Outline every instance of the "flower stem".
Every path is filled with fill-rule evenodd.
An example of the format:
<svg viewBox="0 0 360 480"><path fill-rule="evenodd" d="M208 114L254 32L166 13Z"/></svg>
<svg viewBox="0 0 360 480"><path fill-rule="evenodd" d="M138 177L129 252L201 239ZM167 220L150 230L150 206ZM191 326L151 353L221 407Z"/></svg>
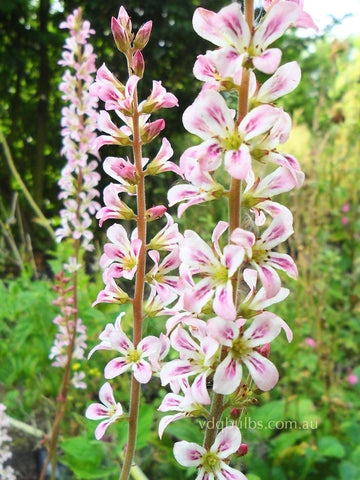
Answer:
<svg viewBox="0 0 360 480"><path fill-rule="evenodd" d="M146 211L145 192L145 177L142 166L142 156L140 132L137 94L135 94L133 119L133 151L135 164L139 177L137 188L137 219L138 237L142 242L138 259L135 288L135 293L133 303L133 343L135 348L142 339L143 309L143 300L145 279L146 247L146 219L145 215ZM136 445L140 398L140 385L132 374L131 385L129 419L127 447L120 480L126 480L129 476L135 451ZM128 59L128 65L130 65L129 57Z"/></svg>
<svg viewBox="0 0 360 480"><path fill-rule="evenodd" d="M217 432L217 426L221 419L224 408L224 397L222 394L214 393L208 422L204 440L204 445L209 449L214 442ZM229 196L229 235L235 229L239 227L241 222L241 180L232 178ZM244 118L248 111L248 96L250 71L244 68L242 75L242 79L239 91L238 116L238 124ZM253 0L245 0L245 17L251 33L253 29ZM233 291L235 302L237 297L238 282L236 278L233 283ZM224 360L226 353L224 348L220 355L220 361Z"/></svg>

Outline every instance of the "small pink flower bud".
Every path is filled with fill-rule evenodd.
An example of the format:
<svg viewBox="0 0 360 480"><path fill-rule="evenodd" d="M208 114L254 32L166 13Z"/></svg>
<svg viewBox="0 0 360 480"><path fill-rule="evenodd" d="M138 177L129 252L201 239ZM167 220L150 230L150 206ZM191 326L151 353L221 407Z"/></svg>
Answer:
<svg viewBox="0 0 360 480"><path fill-rule="evenodd" d="M349 218L347 217L342 217L341 222L343 226L344 224L344 226L348 224L349 222Z"/></svg>
<svg viewBox="0 0 360 480"><path fill-rule="evenodd" d="M341 210L344 214L345 213L349 212L350 208L350 205L347 203L345 203L342 208Z"/></svg>
<svg viewBox="0 0 360 480"><path fill-rule="evenodd" d="M165 206L161 205L157 206L155 206L147 210L145 215L147 220L150 221L156 220L164 215L167 209Z"/></svg>
<svg viewBox="0 0 360 480"><path fill-rule="evenodd" d="M130 49L130 40L128 35L123 26L113 17L112 16L111 27L111 28L115 42L117 47L120 51L125 53L126 52Z"/></svg>
<svg viewBox="0 0 360 480"><path fill-rule="evenodd" d="M359 380L357 375L353 374L350 374L347 378L348 381L350 385L354 385L358 383Z"/></svg>
<svg viewBox="0 0 360 480"><path fill-rule="evenodd" d="M315 348L316 347L316 343L314 339L310 337L307 337L305 340L306 344L312 348Z"/></svg>
<svg viewBox="0 0 360 480"><path fill-rule="evenodd" d="M244 443L242 443L236 453L237 456L245 456L248 452L248 445Z"/></svg>
<svg viewBox="0 0 360 480"><path fill-rule="evenodd" d="M235 419L239 418L239 417L241 414L243 410L244 409L232 408L230 411L230 418Z"/></svg>
<svg viewBox="0 0 360 480"><path fill-rule="evenodd" d="M130 18L126 10L122 5L119 10L118 16L117 20L119 23L124 29L129 36L131 36L130 35L132 31L132 23Z"/></svg>
<svg viewBox="0 0 360 480"><path fill-rule="evenodd" d="M144 59L142 55L140 50L137 50L134 55L132 59L131 67L132 67L134 74L141 78L143 77L143 75L145 67Z"/></svg>
<svg viewBox="0 0 360 480"><path fill-rule="evenodd" d="M269 357L270 353L270 343L268 343L259 348L259 353L263 356L267 358Z"/></svg>
<svg viewBox="0 0 360 480"><path fill-rule="evenodd" d="M143 25L141 27L138 31L133 44L136 49L142 50L147 44L149 40L151 33L152 25L152 21L148 21Z"/></svg>
<svg viewBox="0 0 360 480"><path fill-rule="evenodd" d="M150 143L165 127L165 122L163 119L159 119L155 121L150 123L147 123L142 130L141 135L141 140L145 143Z"/></svg>

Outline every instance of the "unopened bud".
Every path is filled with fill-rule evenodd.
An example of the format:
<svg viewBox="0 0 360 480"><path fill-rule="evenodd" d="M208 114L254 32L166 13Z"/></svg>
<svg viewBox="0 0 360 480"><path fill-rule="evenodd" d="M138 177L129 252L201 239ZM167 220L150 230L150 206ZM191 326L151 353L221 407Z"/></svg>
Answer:
<svg viewBox="0 0 360 480"><path fill-rule="evenodd" d="M248 445L244 443L243 444L242 443L236 453L237 456L245 456L248 452Z"/></svg>
<svg viewBox="0 0 360 480"><path fill-rule="evenodd" d="M159 134L165 127L165 122L163 119L159 119L155 121L150 123L147 123L142 130L141 135L141 139L145 144L150 142L159 135Z"/></svg>
<svg viewBox="0 0 360 480"><path fill-rule="evenodd" d="M270 353L270 343L268 343L264 345L258 350L261 355L267 358L269 357Z"/></svg>
<svg viewBox="0 0 360 480"><path fill-rule="evenodd" d="M124 29L130 38L130 35L132 31L132 23L130 18L126 10L122 5L119 10L118 16L117 20L119 23Z"/></svg>
<svg viewBox="0 0 360 480"><path fill-rule="evenodd" d="M113 17L112 16L111 24L111 28L116 45L118 49L122 52L126 53L130 48L130 40L128 35L123 26Z"/></svg>
<svg viewBox="0 0 360 480"><path fill-rule="evenodd" d="M239 417L241 414L243 410L243 409L236 408L232 408L230 411L230 418L235 419L239 418Z"/></svg>
<svg viewBox="0 0 360 480"><path fill-rule="evenodd" d="M157 206L155 206L147 210L145 216L147 221L152 221L162 217L165 213L167 209L165 206L161 205Z"/></svg>
<svg viewBox="0 0 360 480"><path fill-rule="evenodd" d="M152 21L148 21L143 25L141 27L138 31L134 41L133 46L138 49L141 50L146 46L149 40L151 34L152 26Z"/></svg>
<svg viewBox="0 0 360 480"><path fill-rule="evenodd" d="M142 78L144 73L145 65L144 59L140 51L141 50L137 50L133 56L131 66L133 70L133 73L139 77Z"/></svg>

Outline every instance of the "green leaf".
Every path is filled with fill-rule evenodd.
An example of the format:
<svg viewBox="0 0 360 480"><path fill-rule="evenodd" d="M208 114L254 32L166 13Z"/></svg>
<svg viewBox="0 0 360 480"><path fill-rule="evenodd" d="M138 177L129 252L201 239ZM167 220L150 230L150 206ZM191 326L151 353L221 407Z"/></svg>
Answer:
<svg viewBox="0 0 360 480"><path fill-rule="evenodd" d="M329 436L324 436L319 439L318 445L319 451L323 456L337 458L343 458L345 455L345 450L342 444L335 437Z"/></svg>
<svg viewBox="0 0 360 480"><path fill-rule="evenodd" d="M340 477L341 480L358 480L360 476L360 470L359 466L346 461L345 461L341 463L339 467Z"/></svg>

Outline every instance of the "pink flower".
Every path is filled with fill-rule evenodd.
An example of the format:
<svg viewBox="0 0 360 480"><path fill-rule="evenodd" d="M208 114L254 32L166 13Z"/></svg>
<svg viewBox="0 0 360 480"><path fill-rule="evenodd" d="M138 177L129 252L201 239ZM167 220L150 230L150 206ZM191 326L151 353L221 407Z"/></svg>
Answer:
<svg viewBox="0 0 360 480"><path fill-rule="evenodd" d="M217 366L214 377L214 391L225 395L233 393L240 384L242 377L242 364L246 365L256 385L262 390L266 391L272 389L277 382L279 376L276 368L272 362L258 352L258 347L269 343L277 337L282 329L284 329L289 342L292 340L292 332L286 323L274 314L269 312L264 312L254 318L249 328L241 336L239 327L246 321L241 319L237 322L229 322L217 317L208 320L207 325L207 330L210 336L214 338L222 345L229 347L229 352L223 361Z"/></svg>
<svg viewBox="0 0 360 480"><path fill-rule="evenodd" d="M219 92L212 90L204 90L197 98L192 105L185 110L183 117L184 127L190 132L205 140L199 146L191 148L199 150L198 160L201 168L208 171L215 171L220 165L223 154L225 168L231 176L237 179L245 179L251 169L251 157L249 148L247 144L252 139L261 135L270 130L279 118L281 111L269 105L262 105L251 110L237 126L234 120L234 111L229 109L224 99Z"/></svg>
<svg viewBox="0 0 360 480"><path fill-rule="evenodd" d="M223 429L217 436L213 444L210 448L206 448L195 443L191 443L186 441L176 442L174 446L174 455L177 461L182 465L188 467L196 467L198 470L196 480L212 480L216 479L227 480L246 480L245 475L229 466L225 460L238 450L241 444L241 433L237 426L231 426Z"/></svg>
<svg viewBox="0 0 360 480"><path fill-rule="evenodd" d="M190 275L200 274L203 278L197 283L191 282L190 287L186 289L183 295L184 307L190 311L199 313L204 305L214 296L213 306L214 312L220 316L228 320L234 320L236 317L236 311L233 299L233 291L231 279L244 260L244 249L242 246L230 245L225 246L222 253L219 244L219 238L225 231L228 227L228 223L220 221L217 225L214 230L212 237L212 249L194 232L190 230L186 230L184 236L184 240L180 247L180 257L184 265L188 267Z"/></svg>
<svg viewBox="0 0 360 480"><path fill-rule="evenodd" d="M88 359L96 350L115 350L123 355L113 359L106 365L104 373L105 378L111 379L121 374L130 369L139 383L149 383L152 373L151 364L143 359L155 354L161 349L161 341L156 337L152 336L144 337L135 348L131 341L123 331L121 327L121 319L125 312L122 312L117 318L114 324L107 324L103 332L99 335L100 343L92 349L89 354Z"/></svg>
<svg viewBox="0 0 360 480"><path fill-rule="evenodd" d="M240 4L234 3L223 8L217 13L201 8L196 9L193 19L193 26L198 35L213 43L222 49L232 49L236 55L242 56L242 63L249 58L257 69L266 73L273 73L279 65L281 57L281 51L276 48L268 48L269 45L282 36L289 27L296 22L301 11L299 7L296 3L288 2L283 2L277 8L276 4L263 19L256 28L253 37L252 37L242 12Z"/></svg>
<svg viewBox="0 0 360 480"><path fill-rule="evenodd" d="M137 230L132 231L131 239L129 240L125 229L122 225L114 224L107 231L107 236L112 243L108 243L104 245L104 253L101 257L100 262L100 266L105 269L104 274L104 280L106 284L111 278L118 278L123 277L129 280L133 278L137 269L137 265L138 257L142 241L137 238Z"/></svg>
<svg viewBox="0 0 360 480"><path fill-rule="evenodd" d="M279 292L281 285L280 277L276 271L278 269L285 271L291 277L296 279L298 274L296 265L293 259L289 255L271 251L273 248L283 242L293 233L292 218L285 215L278 215L273 220L270 225L263 233L259 239L256 239L254 235L246 231L239 228L235 229L231 236L231 240L236 244L247 248L252 247L252 251L250 260L257 270L269 298L275 295Z"/></svg>
<svg viewBox="0 0 360 480"><path fill-rule="evenodd" d="M343 226L344 224L344 226L348 224L349 222L349 218L347 217L342 217L341 222Z"/></svg>
<svg viewBox="0 0 360 480"><path fill-rule="evenodd" d="M350 207L349 203L346 203L342 206L341 211L344 213L346 213L350 211Z"/></svg>
<svg viewBox="0 0 360 480"><path fill-rule="evenodd" d="M103 436L107 428L112 424L120 421L124 419L123 409L120 403L116 403L114 397L112 387L107 381L101 388L99 392L99 398L102 403L92 403L87 409L85 415L89 420L103 420L96 428L95 431L95 439L100 440Z"/></svg>
<svg viewBox="0 0 360 480"><path fill-rule="evenodd" d="M348 381L350 385L354 385L358 383L359 380L357 375L353 374L350 374L347 378Z"/></svg>
<svg viewBox="0 0 360 480"><path fill-rule="evenodd" d="M312 28L318 31L318 28L315 23L311 16L306 12L303 10L304 4L304 0L286 0L284 1L292 2L296 3L301 9L300 15L294 24L296 26L300 28ZM263 0L263 5L265 10L267 11L271 7L280 1L281 0Z"/></svg>
<svg viewBox="0 0 360 480"><path fill-rule="evenodd" d="M170 337L171 346L180 353L180 359L176 359L166 363L162 368L160 375L162 386L175 381L180 381L184 378L194 375L196 376L191 387L191 393L194 400L201 404L209 404L209 398L206 385L206 377L212 373L212 368L216 360L219 344L215 339L208 337L200 337L196 342L179 324L173 332Z"/></svg>
<svg viewBox="0 0 360 480"><path fill-rule="evenodd" d="M308 336L305 340L306 344L312 348L315 348L316 346L316 342L313 338L309 337Z"/></svg>
<svg viewBox="0 0 360 480"><path fill-rule="evenodd" d="M190 416L199 416L204 413L206 417L207 412L204 408L203 405L195 401L192 394L191 388L186 378L180 379L180 386L184 394L184 396L171 393L166 394L161 404L158 409L159 411L164 412L174 410L180 412L173 415L166 415L160 420L159 427L159 437L161 438L166 427L171 423L177 420ZM210 398L205 400L205 404L210 404Z"/></svg>

